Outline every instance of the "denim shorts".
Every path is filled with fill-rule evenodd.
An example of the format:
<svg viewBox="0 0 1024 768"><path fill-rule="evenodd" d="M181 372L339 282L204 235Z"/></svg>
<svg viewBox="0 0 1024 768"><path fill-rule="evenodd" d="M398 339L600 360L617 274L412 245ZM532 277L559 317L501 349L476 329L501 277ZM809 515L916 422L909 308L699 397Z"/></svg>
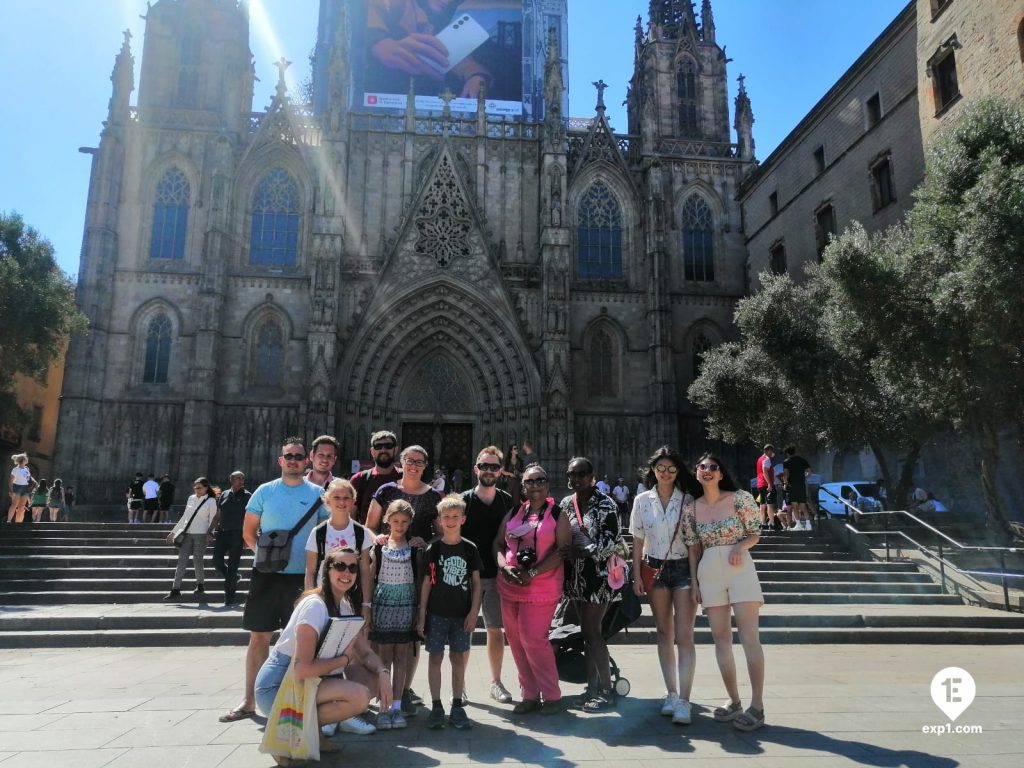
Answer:
<svg viewBox="0 0 1024 768"><path fill-rule="evenodd" d="M26 497L30 496L30 484L13 484L12 497Z"/></svg>
<svg viewBox="0 0 1024 768"><path fill-rule="evenodd" d="M291 657L272 649L267 660L260 669L255 680L255 701L257 709L265 716L269 716L273 707L274 701L291 662Z"/></svg>
<svg viewBox="0 0 1024 768"><path fill-rule="evenodd" d="M428 653L443 653L446 645L452 653L469 652L471 643L471 634L464 629L465 618L458 618L446 617L428 613L425 648Z"/></svg>
<svg viewBox="0 0 1024 768"><path fill-rule="evenodd" d="M662 569L653 588L684 589L691 587L691 576L688 558L681 558L665 561L648 556L645 561L649 566Z"/></svg>

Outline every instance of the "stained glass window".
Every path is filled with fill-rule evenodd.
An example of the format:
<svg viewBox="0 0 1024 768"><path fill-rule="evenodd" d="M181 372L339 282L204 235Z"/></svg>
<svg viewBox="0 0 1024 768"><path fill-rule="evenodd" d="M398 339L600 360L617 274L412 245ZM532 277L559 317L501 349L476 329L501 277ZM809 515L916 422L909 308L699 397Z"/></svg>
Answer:
<svg viewBox="0 0 1024 768"><path fill-rule="evenodd" d="M172 337L172 326L170 320L165 314L161 313L152 318L148 326L146 341L143 377L143 383L152 384L167 383Z"/></svg>
<svg viewBox="0 0 1024 768"><path fill-rule="evenodd" d="M589 390L591 396L599 397L616 396L616 349L615 342L607 331L599 328L593 334L590 347L589 362L590 383Z"/></svg>
<svg viewBox="0 0 1024 768"><path fill-rule="evenodd" d="M699 136L698 124L696 71L694 63L687 59L680 63L677 73L677 87L680 136L690 138L695 138Z"/></svg>
<svg viewBox="0 0 1024 768"><path fill-rule="evenodd" d="M704 334L700 332L694 340L692 352L693 358L693 379L695 380L699 377L705 355L712 348L712 344Z"/></svg>
<svg viewBox="0 0 1024 768"><path fill-rule="evenodd" d="M713 215L705 199L699 195L693 194L684 203L682 217L683 254L685 279L689 281L714 281L714 222Z"/></svg>
<svg viewBox="0 0 1024 768"><path fill-rule="evenodd" d="M279 266L294 266L297 261L298 234L300 221L298 187L287 172L280 168L274 168L264 176L257 187L253 203L250 249L250 263L254 265Z"/></svg>
<svg viewBox="0 0 1024 768"><path fill-rule="evenodd" d="M281 386L284 351L281 328L276 321L268 320L261 325L257 333L255 351L254 382L255 386L276 387Z"/></svg>
<svg viewBox="0 0 1024 768"><path fill-rule="evenodd" d="M613 279L623 277L622 256L622 218L619 204L609 188L601 182L596 182L588 190L580 202L578 217L578 276L584 279Z"/></svg>
<svg viewBox="0 0 1024 768"><path fill-rule="evenodd" d="M191 190L189 183L184 173L178 168L174 167L167 170L157 184L154 205L150 249L150 257L156 259L184 260Z"/></svg>

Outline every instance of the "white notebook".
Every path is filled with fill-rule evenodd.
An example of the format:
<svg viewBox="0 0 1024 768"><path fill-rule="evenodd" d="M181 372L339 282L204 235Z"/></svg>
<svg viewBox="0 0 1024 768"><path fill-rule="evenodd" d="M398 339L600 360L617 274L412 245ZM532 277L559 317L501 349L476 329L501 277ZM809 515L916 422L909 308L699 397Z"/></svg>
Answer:
<svg viewBox="0 0 1024 768"><path fill-rule="evenodd" d="M339 657L349 646L364 626L364 620L359 616L348 616L331 618L319 644L316 656L320 659L327 659ZM343 673L344 666L331 672L332 675Z"/></svg>

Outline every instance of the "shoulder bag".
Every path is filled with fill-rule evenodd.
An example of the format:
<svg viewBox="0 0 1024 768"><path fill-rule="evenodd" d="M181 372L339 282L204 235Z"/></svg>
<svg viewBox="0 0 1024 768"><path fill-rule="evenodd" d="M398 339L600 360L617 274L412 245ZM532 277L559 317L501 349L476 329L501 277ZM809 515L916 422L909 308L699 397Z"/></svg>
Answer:
<svg viewBox="0 0 1024 768"><path fill-rule="evenodd" d="M684 510L681 503L679 516L676 527L670 540L665 559L660 567L656 568L648 564L645 558L642 558L640 564L640 578L644 588L645 592L650 592L660 575L672 546L679 532L684 514Z"/></svg>
<svg viewBox="0 0 1024 768"><path fill-rule="evenodd" d="M267 531L260 531L257 542L257 550L254 562L254 568L263 573L276 573L285 569L288 565L292 540L323 503L320 496L293 528Z"/></svg>
<svg viewBox="0 0 1024 768"><path fill-rule="evenodd" d="M197 506L186 525L172 540L173 545L180 548L183 544L188 530L202 506L211 498L207 495Z"/></svg>

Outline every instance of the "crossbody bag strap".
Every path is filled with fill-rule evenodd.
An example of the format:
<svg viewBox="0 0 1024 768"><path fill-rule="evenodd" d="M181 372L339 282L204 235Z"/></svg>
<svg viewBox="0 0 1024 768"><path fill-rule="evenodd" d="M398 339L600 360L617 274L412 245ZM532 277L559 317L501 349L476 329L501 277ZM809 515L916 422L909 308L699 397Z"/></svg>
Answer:
<svg viewBox="0 0 1024 768"><path fill-rule="evenodd" d="M196 508L193 512L186 526L182 529L181 533L186 533L200 510L204 504L208 501L210 497L206 496L200 504Z"/></svg>
<svg viewBox="0 0 1024 768"><path fill-rule="evenodd" d="M315 512L319 509L323 502L322 496L321 498L320 496L314 504L300 520L290 531L290 536L294 537L298 532L306 523Z"/></svg>

